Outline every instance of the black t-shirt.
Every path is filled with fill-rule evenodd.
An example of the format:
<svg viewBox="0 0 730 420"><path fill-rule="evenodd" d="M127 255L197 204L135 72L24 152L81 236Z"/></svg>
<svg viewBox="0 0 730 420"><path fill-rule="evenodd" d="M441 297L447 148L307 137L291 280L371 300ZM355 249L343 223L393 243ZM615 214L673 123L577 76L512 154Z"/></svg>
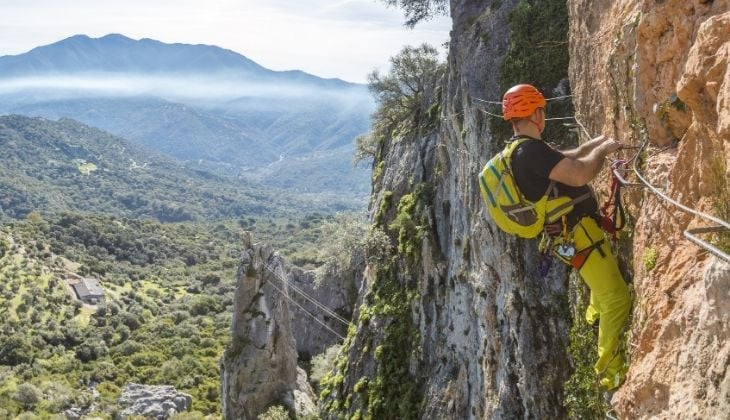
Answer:
<svg viewBox="0 0 730 420"><path fill-rule="evenodd" d="M537 201L545 194L550 183L549 175L552 170L564 157L562 153L552 148L543 141L530 138L518 146L512 153L511 166L518 189L529 201ZM568 217L574 222L582 216L597 214L598 206L596 199L592 195L590 199L578 202ZM591 191L589 186L574 187L556 182L559 195L575 198Z"/></svg>

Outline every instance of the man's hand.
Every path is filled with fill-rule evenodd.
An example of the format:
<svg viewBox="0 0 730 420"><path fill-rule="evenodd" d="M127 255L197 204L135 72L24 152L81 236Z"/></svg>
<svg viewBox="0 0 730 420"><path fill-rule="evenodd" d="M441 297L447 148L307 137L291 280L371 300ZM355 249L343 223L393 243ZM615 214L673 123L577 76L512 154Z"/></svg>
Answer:
<svg viewBox="0 0 730 420"><path fill-rule="evenodd" d="M616 141L612 138L608 137L607 139L606 137L602 143L602 146L607 148L606 154L611 153L621 148L623 146L618 142Z"/></svg>

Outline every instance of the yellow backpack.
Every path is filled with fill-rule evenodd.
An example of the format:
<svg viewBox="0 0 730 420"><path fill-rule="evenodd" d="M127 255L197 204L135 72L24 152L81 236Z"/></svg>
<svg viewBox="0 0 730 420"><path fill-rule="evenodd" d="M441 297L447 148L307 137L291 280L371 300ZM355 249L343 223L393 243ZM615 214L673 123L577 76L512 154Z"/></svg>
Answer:
<svg viewBox="0 0 730 420"><path fill-rule="evenodd" d="M566 196L558 196L555 181L551 182L545 194L536 202L529 201L518 191L511 167L511 156L514 150L529 138L518 138L510 143L487 163L479 175L480 189L487 208L490 215L499 228L508 233L525 238L533 238L542 232L544 225L556 222L572 211L574 204L590 197L590 193L574 199Z"/></svg>

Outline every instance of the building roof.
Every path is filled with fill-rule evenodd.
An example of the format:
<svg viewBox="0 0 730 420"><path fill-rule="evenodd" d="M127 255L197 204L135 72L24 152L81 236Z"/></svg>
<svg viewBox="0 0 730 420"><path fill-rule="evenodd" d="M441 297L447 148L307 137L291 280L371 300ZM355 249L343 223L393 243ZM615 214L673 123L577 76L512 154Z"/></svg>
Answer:
<svg viewBox="0 0 730 420"><path fill-rule="evenodd" d="M92 278L82 278L81 281L73 285L74 288L79 298L83 298L89 296L103 296L104 293L97 280Z"/></svg>

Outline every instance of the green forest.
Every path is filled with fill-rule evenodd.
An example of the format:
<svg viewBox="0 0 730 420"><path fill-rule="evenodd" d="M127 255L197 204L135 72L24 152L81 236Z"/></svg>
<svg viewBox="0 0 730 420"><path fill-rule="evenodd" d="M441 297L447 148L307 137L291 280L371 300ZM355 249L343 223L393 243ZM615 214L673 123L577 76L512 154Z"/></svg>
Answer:
<svg viewBox="0 0 730 420"><path fill-rule="evenodd" d="M7 223L0 230L2 253L0 260L0 315L6 320L0 332L0 418L12 418L23 412L34 413L23 418L46 418L71 406L82 407L92 405L102 418L114 412L121 389L128 382L172 385L193 396L193 411L186 416L218 415L220 408L219 360L229 339L232 299L240 251L238 238L243 229L252 231L255 239L273 244L287 259L311 268L319 264L316 248L322 223L330 218L315 213L299 220L242 218L228 221L168 224L109 216L97 216L67 213L45 218L34 212L27 219ZM95 308L73 298L65 280L75 274L101 279L106 301Z"/></svg>
<svg viewBox="0 0 730 420"><path fill-rule="evenodd" d="M322 253L327 224L335 225L335 211L360 209L362 204L254 186L202 171L194 171L166 157L70 119L56 121L18 116L0 116L0 144L4 152L0 176L0 315L5 319L0 331L0 418L65 418L61 413L71 407L91 408L90 416L114 417L121 390L127 382L172 386L193 396L192 410L184 418L220 417L220 359L230 338L230 326L242 231L251 231L255 241L271 244L289 263L312 270L328 262ZM104 292L104 302L94 306L79 301L68 281L81 277L97 279Z"/></svg>

